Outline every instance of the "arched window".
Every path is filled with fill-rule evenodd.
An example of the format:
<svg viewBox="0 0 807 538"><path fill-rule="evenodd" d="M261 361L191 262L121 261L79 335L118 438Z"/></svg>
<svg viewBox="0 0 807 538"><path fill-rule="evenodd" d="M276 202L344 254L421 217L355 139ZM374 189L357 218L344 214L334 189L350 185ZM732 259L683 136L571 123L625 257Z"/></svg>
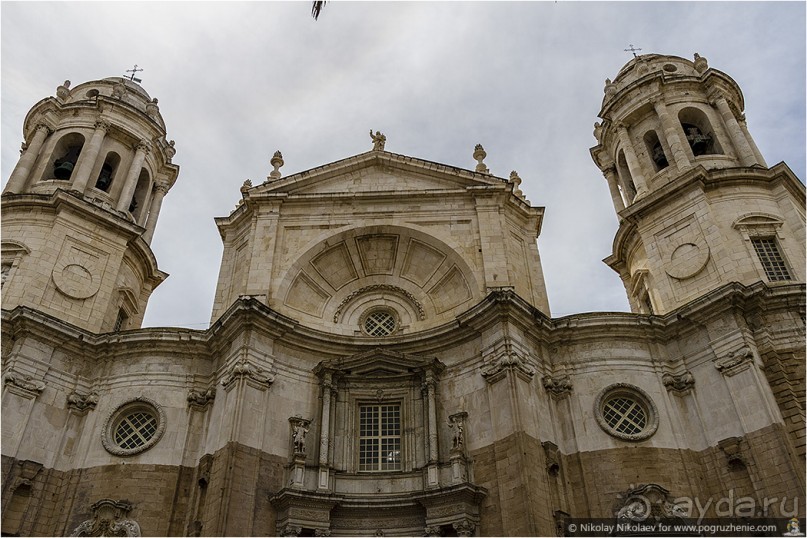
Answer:
<svg viewBox="0 0 807 538"><path fill-rule="evenodd" d="M713 130L708 118L704 112L695 108L685 108L679 112L678 117L685 135L686 140L695 157L712 154L723 154L722 149Z"/></svg>
<svg viewBox="0 0 807 538"><path fill-rule="evenodd" d="M52 160L49 167L46 170L44 179L54 179L66 181L70 180L73 171L75 167L84 144L84 137L78 133L69 133L61 138L56 145L52 153Z"/></svg>
<svg viewBox="0 0 807 538"><path fill-rule="evenodd" d="M146 211L145 207L148 201L147 199L150 191L150 176L148 171L144 168L142 168L137 183L137 185L128 209L136 221L139 221L139 218L144 211Z"/></svg>
<svg viewBox="0 0 807 538"><path fill-rule="evenodd" d="M107 154L94 187L105 192L109 192L109 190L121 160L119 155L113 151Z"/></svg>
<svg viewBox="0 0 807 538"><path fill-rule="evenodd" d="M655 171L658 172L668 167L669 164L662 145L656 132L651 130L646 133L643 138L649 154L653 163Z"/></svg>

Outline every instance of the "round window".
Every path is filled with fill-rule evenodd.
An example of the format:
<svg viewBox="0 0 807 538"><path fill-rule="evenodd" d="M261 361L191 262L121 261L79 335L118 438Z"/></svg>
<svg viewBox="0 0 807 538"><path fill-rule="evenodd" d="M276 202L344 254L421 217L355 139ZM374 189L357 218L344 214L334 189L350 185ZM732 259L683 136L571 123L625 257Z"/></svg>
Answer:
<svg viewBox="0 0 807 538"><path fill-rule="evenodd" d="M398 326L397 317L394 311L385 308L383 309L376 309L369 312L364 316L361 324L363 330L367 335L375 337L381 337L388 336L394 333Z"/></svg>
<svg viewBox="0 0 807 538"><path fill-rule="evenodd" d="M161 408L151 400L142 397L127 402L122 405L108 417L102 436L102 441L106 450L113 454L123 456L133 455L148 449L159 440L165 429L165 417Z"/></svg>
<svg viewBox="0 0 807 538"><path fill-rule="evenodd" d="M676 72L678 69L676 65L670 63L666 63L663 67L664 70L668 72Z"/></svg>
<svg viewBox="0 0 807 538"><path fill-rule="evenodd" d="M648 438L655 432L658 426L658 421L656 408L649 396L639 388L628 384L616 384L608 387L601 392L597 399L595 406L595 415L600 426L608 433L613 436L621 439L634 441Z"/></svg>

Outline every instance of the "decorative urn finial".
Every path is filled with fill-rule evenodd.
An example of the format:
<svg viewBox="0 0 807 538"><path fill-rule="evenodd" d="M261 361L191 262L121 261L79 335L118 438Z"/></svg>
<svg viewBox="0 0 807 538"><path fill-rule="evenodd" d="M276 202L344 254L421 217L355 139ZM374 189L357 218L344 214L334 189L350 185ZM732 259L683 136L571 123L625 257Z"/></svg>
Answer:
<svg viewBox="0 0 807 538"><path fill-rule="evenodd" d="M487 154L481 144L476 144L474 153L473 154L473 159L477 160L477 164L475 168L476 171L482 173L489 173L489 170L486 166L483 161L486 158Z"/></svg>
<svg viewBox="0 0 807 538"><path fill-rule="evenodd" d="M270 162L273 167L273 171L269 175L268 179L272 180L276 180L281 178L281 172L278 170L284 165L284 161L281 153L278 149L274 154Z"/></svg>

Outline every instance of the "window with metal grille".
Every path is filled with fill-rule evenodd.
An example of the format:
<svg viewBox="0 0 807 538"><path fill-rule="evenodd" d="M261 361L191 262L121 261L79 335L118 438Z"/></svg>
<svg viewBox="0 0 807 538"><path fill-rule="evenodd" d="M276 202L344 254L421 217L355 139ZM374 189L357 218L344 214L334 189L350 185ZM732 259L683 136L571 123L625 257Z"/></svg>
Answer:
<svg viewBox="0 0 807 538"><path fill-rule="evenodd" d="M392 471L401 469L401 421L399 404L380 404L376 405L360 405L359 430L359 471Z"/></svg>
<svg viewBox="0 0 807 538"><path fill-rule="evenodd" d="M120 309L114 325L113 332L119 332L125 329L128 319L128 317L123 309Z"/></svg>
<svg viewBox="0 0 807 538"><path fill-rule="evenodd" d="M616 432L630 435L637 434L643 431L647 423L647 413L637 401L631 398L623 396L619 396L611 399L606 402L602 411L603 417L608 425Z"/></svg>
<svg viewBox="0 0 807 538"><path fill-rule="evenodd" d="M127 449L133 449L141 447L151 440L157 430L158 419L152 414L142 411L136 411L124 417L117 426L114 433L114 441L120 448Z"/></svg>
<svg viewBox="0 0 807 538"><path fill-rule="evenodd" d="M380 337L387 336L393 333L397 326L396 316L389 310L377 310L370 313L365 317L363 325L364 330L369 336Z"/></svg>
<svg viewBox="0 0 807 538"><path fill-rule="evenodd" d="M752 238L751 241L768 279L771 281L782 281L791 280L791 277L775 240L772 236L762 238Z"/></svg>

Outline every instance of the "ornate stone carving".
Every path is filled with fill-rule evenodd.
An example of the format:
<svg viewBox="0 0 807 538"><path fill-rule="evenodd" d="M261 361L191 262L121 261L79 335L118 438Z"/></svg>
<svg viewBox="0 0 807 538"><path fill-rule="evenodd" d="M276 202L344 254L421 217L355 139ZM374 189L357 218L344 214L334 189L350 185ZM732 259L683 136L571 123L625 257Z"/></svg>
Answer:
<svg viewBox="0 0 807 538"><path fill-rule="evenodd" d="M87 394L82 394L73 390L67 397L67 405L69 409L82 413L95 408L98 402L98 394L93 391Z"/></svg>
<svg viewBox="0 0 807 538"><path fill-rule="evenodd" d="M70 536L142 536L138 522L126 518L133 506L125 500L115 501L108 499L102 499L92 505L93 518L83 522L72 532Z"/></svg>
<svg viewBox="0 0 807 538"><path fill-rule="evenodd" d="M69 89L71 84L70 80L65 80L63 84L57 87L56 95L59 100L64 101L69 97L70 93Z"/></svg>
<svg viewBox="0 0 807 538"><path fill-rule="evenodd" d="M11 392L29 399L35 399L45 389L46 385L42 380L35 379L31 376L23 376L20 374L12 371L4 377L4 384Z"/></svg>
<svg viewBox="0 0 807 538"><path fill-rule="evenodd" d="M732 352L725 356L714 361L714 367L724 375L730 377L749 368L753 362L754 358L751 349L745 346Z"/></svg>
<svg viewBox="0 0 807 538"><path fill-rule="evenodd" d="M597 141L598 143L602 143L602 137L603 127L601 123L599 122L595 122L594 124L594 128L593 135Z"/></svg>
<svg viewBox="0 0 807 538"><path fill-rule="evenodd" d="M441 530L439 526L427 526L424 530L424 536L429 537L435 536L437 537L441 536Z"/></svg>
<svg viewBox="0 0 807 538"><path fill-rule="evenodd" d="M289 421L291 425L291 434L294 454L304 456L306 453L306 436L309 430L311 420L298 417L290 417Z"/></svg>
<svg viewBox="0 0 807 538"><path fill-rule="evenodd" d="M118 83L113 86L112 95L114 98L121 99L123 98L126 92L126 87L124 83Z"/></svg>
<svg viewBox="0 0 807 538"><path fill-rule="evenodd" d="M274 153L270 163L273 167L273 171L269 175L267 179L268 181L276 180L281 178L281 172L278 170L284 165L284 161L281 153L279 150Z"/></svg>
<svg viewBox="0 0 807 538"><path fill-rule="evenodd" d="M464 435L465 420L467 419L468 413L463 411L449 416L449 427L454 430L452 441L452 446L451 451L462 452L464 451L465 442Z"/></svg>
<svg viewBox="0 0 807 538"><path fill-rule="evenodd" d="M221 381L222 386L227 389L232 385L234 381L241 379L245 380L253 386L264 390L270 386L274 381L274 375L268 373L261 369L254 366L244 358L233 365Z"/></svg>
<svg viewBox="0 0 807 538"><path fill-rule="evenodd" d="M617 495L617 501L614 513L617 520L639 522L650 520L657 521L664 519L677 519L686 517L686 510L672 502L673 498L668 490L656 484L648 484L636 486L631 485L629 490Z"/></svg>
<svg viewBox="0 0 807 538"><path fill-rule="evenodd" d="M746 467L746 461L742 454L743 451L744 437L729 437L718 442L719 449L724 453L729 469L734 470L742 469Z"/></svg>
<svg viewBox="0 0 807 538"><path fill-rule="evenodd" d="M331 536L330 529L315 529L314 532L314 536L319 537L329 537Z"/></svg>
<svg viewBox="0 0 807 538"><path fill-rule="evenodd" d="M558 475L560 468L560 453L558 447L553 442L545 441L541 443L544 450L546 461L546 468L549 475L554 476Z"/></svg>
<svg viewBox="0 0 807 538"><path fill-rule="evenodd" d="M613 96L616 92L616 84L612 83L611 79L606 79L604 88L604 92L606 96L606 98L609 98Z"/></svg>
<svg viewBox="0 0 807 538"><path fill-rule="evenodd" d="M543 378L542 383L544 387L550 394L554 398L558 399L569 395L572 389L572 384L569 375L553 376L548 375Z"/></svg>
<svg viewBox="0 0 807 538"><path fill-rule="evenodd" d="M535 373L535 369L515 353L511 352L504 354L493 362L493 363L482 371L482 376L490 383L495 383L504 377L508 372L512 372L528 382L531 381Z"/></svg>
<svg viewBox="0 0 807 538"><path fill-rule="evenodd" d="M368 292L381 291L389 291L394 292L403 296L417 309L419 320L425 319L425 312L421 303L409 292L399 287L387 284L376 284L363 287L351 293L341 301L334 314L333 319L334 323L338 323L344 307L357 297Z"/></svg>
<svg viewBox="0 0 807 538"><path fill-rule="evenodd" d="M527 200L524 194L519 188L522 180L514 169L510 174L510 182L514 184L513 193L514 195L523 200Z"/></svg>
<svg viewBox="0 0 807 538"><path fill-rule="evenodd" d="M166 154L168 163L171 163L173 157L175 156L176 152L175 146L175 142L174 140L170 140L169 142L168 140L168 145L165 149Z"/></svg>
<svg viewBox="0 0 807 538"><path fill-rule="evenodd" d="M699 73L703 73L708 67L708 63L706 58L701 56L697 53L694 53L694 66L695 70Z"/></svg>
<svg viewBox="0 0 807 538"><path fill-rule="evenodd" d="M370 136L372 140L373 144L373 151L384 151L385 147L386 139L385 135L379 131L376 131L374 135L372 129L370 131Z"/></svg>
<svg viewBox="0 0 807 538"><path fill-rule="evenodd" d="M190 389L187 398L189 406L201 409L205 408L214 401L216 392L214 387L211 387L204 391Z"/></svg>
<svg viewBox="0 0 807 538"><path fill-rule="evenodd" d="M464 519L460 521L453 523L452 526L460 537L468 537L473 536L476 525L468 519Z"/></svg>
<svg viewBox="0 0 807 538"><path fill-rule="evenodd" d="M662 375L662 382L668 391L672 392L679 396L685 395L694 387L695 379L693 375L689 370L685 370L682 374L673 374L669 372Z"/></svg>
<svg viewBox="0 0 807 538"><path fill-rule="evenodd" d="M477 160L477 164L475 168L476 172L487 174L489 173L489 170L483 161L487 155L482 145L480 144L476 144L473 156L474 159Z"/></svg>
<svg viewBox="0 0 807 538"><path fill-rule="evenodd" d="M150 152L152 147L151 143L147 140L145 139L141 139L135 147L135 151L140 151L146 154Z"/></svg>
<svg viewBox="0 0 807 538"><path fill-rule="evenodd" d="M158 116L159 112L158 99L154 97L151 102L147 103L145 108L146 112L150 117L155 118Z"/></svg>
<svg viewBox="0 0 807 538"><path fill-rule="evenodd" d="M302 531L302 528L298 526L288 524L284 526L279 530L279 535L284 537L291 536L295 537L300 535Z"/></svg>
<svg viewBox="0 0 807 538"><path fill-rule="evenodd" d="M17 461L18 472L11 486L10 490L15 491L22 486L32 487L35 476L43 469L43 464L29 460Z"/></svg>

